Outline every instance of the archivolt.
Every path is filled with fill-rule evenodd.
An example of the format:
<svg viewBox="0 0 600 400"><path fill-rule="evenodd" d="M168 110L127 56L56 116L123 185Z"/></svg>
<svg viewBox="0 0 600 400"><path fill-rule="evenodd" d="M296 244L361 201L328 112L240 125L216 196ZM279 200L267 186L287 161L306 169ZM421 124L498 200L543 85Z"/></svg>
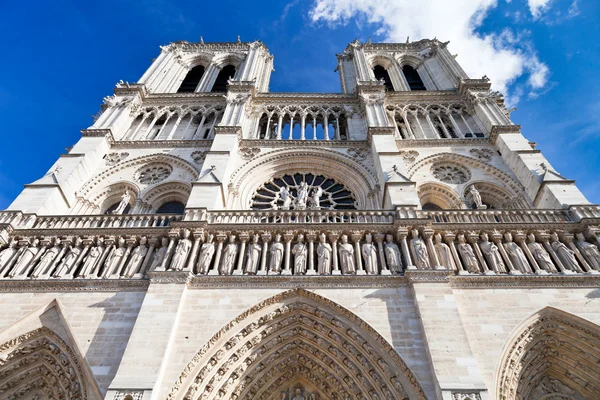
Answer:
<svg viewBox="0 0 600 400"><path fill-rule="evenodd" d="M336 400L372 398L387 399L425 399L425 395L415 377L388 342L355 314L327 299L302 289L296 289L282 293L264 301L248 310L232 321L208 341L187 366L169 394L168 399L273 399L285 385L298 381L308 382L316 388L320 398Z"/></svg>
<svg viewBox="0 0 600 400"><path fill-rule="evenodd" d="M536 400L541 398L573 400L586 399L600 399L600 327L588 321L555 308L547 307L529 318L518 327L513 337L505 348L498 371L496 384L497 398L503 400Z"/></svg>
<svg viewBox="0 0 600 400"><path fill-rule="evenodd" d="M359 209L368 209L379 203L376 198L373 203L369 197L377 183L375 179L365 167L346 155L331 150L306 148L304 149L290 149L276 150L257 157L243 165L234 172L231 179L231 185L240 195L238 207L244 209L249 207L253 195L259 187L271 178L283 175L287 173L308 172L329 177L345 185L347 189L355 195Z"/></svg>
<svg viewBox="0 0 600 400"><path fill-rule="evenodd" d="M436 205L443 209L451 209L462 208L462 203L456 192L446 185L431 182L427 182L418 186L417 191L420 200L421 206L428 203L431 203Z"/></svg>

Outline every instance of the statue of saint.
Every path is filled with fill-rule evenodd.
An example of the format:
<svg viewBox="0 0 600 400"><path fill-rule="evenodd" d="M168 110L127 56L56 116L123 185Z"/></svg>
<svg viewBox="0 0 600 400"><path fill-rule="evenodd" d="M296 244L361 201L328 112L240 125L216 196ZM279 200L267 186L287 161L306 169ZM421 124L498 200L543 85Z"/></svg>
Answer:
<svg viewBox="0 0 600 400"><path fill-rule="evenodd" d="M221 264L219 268L219 275L231 275L234 265L235 259L237 254L238 248L237 244L235 243L236 235L229 235L229 241L224 250L222 255Z"/></svg>
<svg viewBox="0 0 600 400"><path fill-rule="evenodd" d="M304 275L306 273L308 249L307 248L306 243L304 243L302 234L298 234L297 238L297 242L292 249L292 253L294 256L294 274L300 274Z"/></svg>
<svg viewBox="0 0 600 400"><path fill-rule="evenodd" d="M308 186L306 182L302 181L298 190L298 193L296 201L296 205L295 209L300 210L305 210L306 208L308 197Z"/></svg>
<svg viewBox="0 0 600 400"><path fill-rule="evenodd" d="M400 251L398 247L393 241L393 236L387 233L386 238L385 248L384 248L387 264L391 272L395 274L401 274L403 268Z"/></svg>
<svg viewBox="0 0 600 400"><path fill-rule="evenodd" d="M109 255L105 262L103 273L102 272L101 276L104 280L108 278L113 274L120 272L117 269L123 256L124 256L126 250L124 246L125 246L125 242L121 237L118 243L118 247L114 247L112 252Z"/></svg>
<svg viewBox="0 0 600 400"><path fill-rule="evenodd" d="M341 238L342 243L338 245L339 259L340 264L343 274L354 274L356 271L355 267L354 252L354 248L352 244L348 243L348 239L347 235L342 235Z"/></svg>
<svg viewBox="0 0 600 400"><path fill-rule="evenodd" d="M37 278L42 275L50 271L54 263L55 259L61 251L60 243L60 239L54 238L52 242L53 246L48 249L42 256L40 260L35 268L31 274L31 278Z"/></svg>
<svg viewBox="0 0 600 400"><path fill-rule="evenodd" d="M71 272L72 267L73 268L75 263L78 259L81 253L82 249L79 247L82 241L78 238L76 241L75 246L71 247L69 252L62 260L59 264L57 268L51 276L55 278L59 278Z"/></svg>
<svg viewBox="0 0 600 400"><path fill-rule="evenodd" d="M536 242L535 234L527 235L528 241L527 245L534 258L542 269L550 273L556 273L558 272L551 258L551 257L542 244Z"/></svg>
<svg viewBox="0 0 600 400"><path fill-rule="evenodd" d="M520 272L528 274L534 273L529 264L527 259L523 251L517 243L513 242L512 234L510 232L506 232L504 236L505 240L505 248L508 255L513 264Z"/></svg>
<svg viewBox="0 0 600 400"><path fill-rule="evenodd" d="M323 189L320 187L318 187L312 191L311 196L311 209L317 210L321 210L320 203L320 198L323 194Z"/></svg>
<svg viewBox="0 0 600 400"><path fill-rule="evenodd" d="M466 242L464 235L460 234L458 237L458 246L457 244L458 251L466 268L469 273L477 274L481 272L477 258L470 244Z"/></svg>
<svg viewBox="0 0 600 400"><path fill-rule="evenodd" d="M562 263L565 268L574 272L583 272L578 263L575 257L575 252L567 247L566 245L559 241L558 235L554 232L551 236L552 241L551 245L553 249Z"/></svg>
<svg viewBox="0 0 600 400"><path fill-rule="evenodd" d="M276 233L275 240L270 247L270 251L269 268L271 273L281 273L281 264L283 259L284 251L284 246L281 242L281 235Z"/></svg>
<svg viewBox="0 0 600 400"><path fill-rule="evenodd" d="M92 247L91 248L86 256L83 261L83 267L79 273L78 278L87 279L89 275L93 273L94 269L99 258L103 253L104 249L104 238L101 237L97 239L97 245Z"/></svg>
<svg viewBox="0 0 600 400"><path fill-rule="evenodd" d="M600 271L600 253L597 246L593 244L586 241L584 235L581 233L577 233L577 245L583 255L588 262L591 268L597 271Z"/></svg>
<svg viewBox="0 0 600 400"><path fill-rule="evenodd" d="M319 243L317 249L318 265L317 263L318 270L318 274L323 275L327 275L331 274L332 252L332 248L330 244L326 240L326 236L323 232L319 236Z"/></svg>
<svg viewBox="0 0 600 400"><path fill-rule="evenodd" d="M3 270L4 267L17 251L16 247L18 242L14 239L12 239L9 244L8 247L4 248L0 253L0 276L2 276L4 271Z"/></svg>
<svg viewBox="0 0 600 400"><path fill-rule="evenodd" d="M482 199L480 194L478 190L476 189L474 185L472 185L469 191L472 197L474 203L477 209L483 209L488 208L484 205L483 204Z"/></svg>
<svg viewBox="0 0 600 400"><path fill-rule="evenodd" d="M168 249L169 240L166 236L161 239L161 247L156 251L155 251L152 262L150 266L149 271L153 271L160 267L166 255L166 253Z"/></svg>
<svg viewBox="0 0 600 400"><path fill-rule="evenodd" d="M9 278L13 278L18 275L25 271L29 264L34 258L40 250L39 245L39 241L36 237L33 241L30 246L26 247L20 256L17 262L8 275Z"/></svg>
<svg viewBox="0 0 600 400"><path fill-rule="evenodd" d="M438 258L442 266L443 266L447 269L455 271L457 270L457 266L455 264L450 248L447 244L443 243L441 235L439 233L434 236L434 247L438 256Z"/></svg>
<svg viewBox="0 0 600 400"><path fill-rule="evenodd" d="M117 207L117 208L111 213L119 215L123 214L126 208L129 204L131 197L131 196L129 192L127 188L121 198L121 200Z"/></svg>
<svg viewBox="0 0 600 400"><path fill-rule="evenodd" d="M301 389L297 388L294 392L294 398L293 396L292 400L306 400L302 393Z"/></svg>
<svg viewBox="0 0 600 400"><path fill-rule="evenodd" d="M418 230L414 229L411 232L413 238L410 241L410 245L412 252L413 257L415 264L418 269L431 269L431 266L426 245L423 239L420 238Z"/></svg>
<svg viewBox="0 0 600 400"><path fill-rule="evenodd" d="M192 246L192 242L189 238L191 232L187 229L184 229L183 234L183 238L179 240L172 259L171 264L168 270L182 271L186 266L187 257L190 250Z"/></svg>
<svg viewBox="0 0 600 400"><path fill-rule="evenodd" d="M202 246L199 258L197 265L197 274L201 274L203 275L207 273L210 267L210 264L212 260L213 256L215 252L215 246L213 242L214 235L209 233L206 242Z"/></svg>
<svg viewBox="0 0 600 400"><path fill-rule="evenodd" d="M282 186L280 189L279 193L280 197L283 202L283 205L281 206L281 210L289 210L292 202L292 200L288 189L287 186Z"/></svg>
<svg viewBox="0 0 600 400"><path fill-rule="evenodd" d="M495 244L489 241L489 237L486 233L482 233L481 236L482 241L480 244L480 248L494 272L499 273L503 273L507 272L505 265L498 248Z"/></svg>
<svg viewBox="0 0 600 400"><path fill-rule="evenodd" d="M254 234L252 240L248 245L247 252L247 257L246 268L245 270L246 274L253 275L257 273L258 268L261 257L261 246L262 245L258 244L259 236L258 234Z"/></svg>
<svg viewBox="0 0 600 400"><path fill-rule="evenodd" d="M138 272L143 262L148 251L148 249L146 246L147 240L145 236L140 238L139 245L134 249L130 258L128 265L123 274L123 277L129 278Z"/></svg>
<svg viewBox="0 0 600 400"><path fill-rule="evenodd" d="M361 251L362 255L365 265L365 269L368 274L378 274L377 250L376 246L372 241L372 234L365 234L365 242L362 246Z"/></svg>

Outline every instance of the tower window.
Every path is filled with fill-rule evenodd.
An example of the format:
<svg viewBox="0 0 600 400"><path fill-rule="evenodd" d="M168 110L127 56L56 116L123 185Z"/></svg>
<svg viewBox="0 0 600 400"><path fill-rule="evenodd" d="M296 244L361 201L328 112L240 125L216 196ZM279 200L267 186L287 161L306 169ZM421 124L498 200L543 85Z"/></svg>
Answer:
<svg viewBox="0 0 600 400"><path fill-rule="evenodd" d="M404 65L402 68L404 74L408 84L411 91L426 90L426 88L418 73L412 66L408 65Z"/></svg>
<svg viewBox="0 0 600 400"><path fill-rule="evenodd" d="M177 91L178 93L195 92L195 91L199 84L205 71L204 66L198 65L190 70L187 74L185 78Z"/></svg>
<svg viewBox="0 0 600 400"><path fill-rule="evenodd" d="M234 65L228 65L223 67L219 73L212 88L212 92L225 92L227 87L227 81L231 78L233 78L236 72Z"/></svg>
<svg viewBox="0 0 600 400"><path fill-rule="evenodd" d="M394 88L389 75L388 71L383 67L379 65L378 65L373 68L373 70L376 80L380 81L382 78L384 81L385 86L388 91L394 91Z"/></svg>
<svg viewBox="0 0 600 400"><path fill-rule="evenodd" d="M163 204L157 209L156 213L159 214L183 214L184 212L185 206L183 203L176 201L170 201L172 202L167 202Z"/></svg>

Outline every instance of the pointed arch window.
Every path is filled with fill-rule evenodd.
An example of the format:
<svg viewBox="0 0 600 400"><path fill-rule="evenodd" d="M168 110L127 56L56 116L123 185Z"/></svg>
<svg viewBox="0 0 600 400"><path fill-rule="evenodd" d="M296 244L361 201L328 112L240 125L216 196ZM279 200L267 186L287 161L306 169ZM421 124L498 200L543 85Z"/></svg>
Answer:
<svg viewBox="0 0 600 400"><path fill-rule="evenodd" d="M191 93L195 91L199 84L203 76L205 71L205 66L199 65L190 70L187 74L185 78L176 93Z"/></svg>
<svg viewBox="0 0 600 400"><path fill-rule="evenodd" d="M374 72L375 79L379 81L383 79L384 83L385 86L388 91L394 91L394 88L390 77L388 72L384 67L380 65L376 65L373 69L373 74Z"/></svg>
<svg viewBox="0 0 600 400"><path fill-rule="evenodd" d="M408 65L404 65L402 68L405 77L411 91L415 91L426 90L426 88L418 73L412 66Z"/></svg>
<svg viewBox="0 0 600 400"><path fill-rule="evenodd" d="M163 204L157 209L156 213L159 214L183 214L185 209L185 205L182 203L178 201L170 201Z"/></svg>
<svg viewBox="0 0 600 400"><path fill-rule="evenodd" d="M236 72L235 66L231 65L226 65L228 66L223 67L219 73L212 88L212 92L225 92L227 87L228 81L229 79L234 77Z"/></svg>

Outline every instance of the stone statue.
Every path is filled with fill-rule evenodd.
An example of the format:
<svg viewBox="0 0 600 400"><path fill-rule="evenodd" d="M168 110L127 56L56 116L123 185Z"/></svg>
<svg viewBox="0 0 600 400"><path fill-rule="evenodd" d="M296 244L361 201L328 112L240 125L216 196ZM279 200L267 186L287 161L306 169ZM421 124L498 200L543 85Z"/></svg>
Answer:
<svg viewBox="0 0 600 400"><path fill-rule="evenodd" d="M7 247L0 252L0 271L16 252L18 250L16 249L17 241L14 239L12 239Z"/></svg>
<svg viewBox="0 0 600 400"><path fill-rule="evenodd" d="M438 256L438 258L442 266L443 266L447 269L456 271L457 267L455 264L450 248L447 244L443 243L441 234L436 234L434 237L434 247Z"/></svg>
<svg viewBox="0 0 600 400"><path fill-rule="evenodd" d="M431 269L431 266L426 245L423 239L420 238L418 230L414 229L411 232L413 238L410 241L410 245L412 252L413 257L415 264L418 269Z"/></svg>
<svg viewBox="0 0 600 400"><path fill-rule="evenodd" d="M393 236L387 233L386 238L385 248L384 248L387 264L391 272L396 274L400 274L403 268L400 251L397 245L393 241Z"/></svg>
<svg viewBox="0 0 600 400"><path fill-rule="evenodd" d="M478 190L476 189L474 185L472 185L469 191L472 197L473 201L476 206L477 209L483 209L488 208L484 205L483 204L482 199L480 194Z"/></svg>
<svg viewBox="0 0 600 400"><path fill-rule="evenodd" d="M283 205L281 206L281 210L289 210L292 202L292 200L288 189L287 186L282 186L279 191L280 197L283 202Z"/></svg>
<svg viewBox="0 0 600 400"><path fill-rule="evenodd" d="M542 244L536 242L535 234L527 235L528 241L527 245L534 258L542 269L550 273L556 273L558 272L551 258L551 257Z"/></svg>
<svg viewBox="0 0 600 400"><path fill-rule="evenodd" d="M181 271L186 267L186 263L188 254L192 247L192 243L190 239L190 232L188 229L184 229L183 234L183 238L179 240L172 259L171 264L168 270Z"/></svg>
<svg viewBox="0 0 600 400"><path fill-rule="evenodd" d="M482 233L481 236L482 241L480 244L480 248L494 272L499 273L506 272L507 270L498 248L495 244L489 241L489 237L486 233Z"/></svg>
<svg viewBox="0 0 600 400"><path fill-rule="evenodd" d="M560 242L557 234L553 233L551 236L552 243L551 244L552 247L565 268L572 271L577 272L583 272L578 263L575 257L575 252L568 248L564 243Z"/></svg>
<svg viewBox="0 0 600 400"><path fill-rule="evenodd" d="M311 209L317 210L321 210L320 203L320 198L323 194L323 189L320 187L318 187L312 191L311 198Z"/></svg>
<svg viewBox="0 0 600 400"><path fill-rule="evenodd" d="M481 272L477 258L473 251L471 245L466 242L464 235L460 234L462 235L458 235L458 243L457 247L460 254L463 262L468 272L476 274Z"/></svg>
<svg viewBox="0 0 600 400"><path fill-rule="evenodd" d="M308 251L306 244L303 240L303 234L298 234L297 238L297 242L294 246L292 250L292 254L294 255L294 274L306 274L307 257Z"/></svg>
<svg viewBox="0 0 600 400"><path fill-rule="evenodd" d="M15 265L9 273L7 277L12 278L22 273L22 271L25 271L29 264L34 258L40 250L39 245L39 241L36 237L33 241L30 246L26 247L23 252L19 257Z"/></svg>
<svg viewBox="0 0 600 400"><path fill-rule="evenodd" d="M252 240L248 245L247 252L247 259L246 266L245 270L246 274L253 275L257 273L258 268L261 257L261 246L262 245L258 244L259 236L258 234L254 234Z"/></svg>
<svg viewBox="0 0 600 400"><path fill-rule="evenodd" d="M229 235L229 241L224 250L222 256L221 263L219 269L219 275L231 275L234 265L235 259L237 254L238 248L237 244L235 243L236 235Z"/></svg>
<svg viewBox="0 0 600 400"><path fill-rule="evenodd" d="M365 265L365 269L368 274L378 274L377 250L376 246L372 241L372 234L365 234L365 242L362 246L361 251L362 255Z"/></svg>
<svg viewBox="0 0 600 400"><path fill-rule="evenodd" d="M318 268L318 274L323 275L327 275L331 274L332 252L332 248L330 244L326 240L326 236L323 232L319 236L319 243L317 248Z"/></svg>
<svg viewBox="0 0 600 400"><path fill-rule="evenodd" d="M600 253L597 246L593 244L586 241L584 236L581 232L576 234L577 242L577 246L588 262L591 268L595 270L600 271Z"/></svg>
<svg viewBox="0 0 600 400"><path fill-rule="evenodd" d="M348 243L348 239L347 235L342 235L341 238L342 243L339 246L338 253L339 251L339 260L342 271L345 274L354 274L356 271L355 267L354 252L354 248L352 244Z"/></svg>
<svg viewBox="0 0 600 400"><path fill-rule="evenodd" d="M52 275L55 278L59 278L66 274L68 274L74 266L75 262L77 261L82 250L79 246L81 245L82 240L78 238L74 246L70 248L69 252L62 260L58 265L56 269Z"/></svg>
<svg viewBox="0 0 600 400"><path fill-rule="evenodd" d="M131 197L131 196L129 192L127 188L121 198L121 200L117 207L117 208L111 213L119 215L123 214L126 208L129 204Z"/></svg>
<svg viewBox="0 0 600 400"><path fill-rule="evenodd" d="M166 236L161 239L161 246L154 254L152 262L149 271L153 271L160 267L166 255L166 253L168 249L169 240Z"/></svg>
<svg viewBox="0 0 600 400"><path fill-rule="evenodd" d="M83 266L78 276L80 278L87 278L92 273L99 258L103 254L104 248L104 238L101 237L97 239L97 245L92 247L87 254L83 261Z"/></svg>
<svg viewBox="0 0 600 400"><path fill-rule="evenodd" d="M276 234L274 243L271 244L270 251L269 268L271 273L281 273L281 264L283 259L284 251L284 246L281 242L281 234Z"/></svg>
<svg viewBox="0 0 600 400"><path fill-rule="evenodd" d="M148 249L146 246L147 240L145 236L140 238L139 244L133 251L130 258L128 265L123 274L123 277L131 278L140 268L143 262L148 251Z"/></svg>
<svg viewBox="0 0 600 400"><path fill-rule="evenodd" d="M105 279L109 278L113 274L118 273L117 269L123 256L124 256L126 250L124 246L125 246L125 242L121 237L118 242L118 247L115 247L108 257L105 262L103 273L102 272L101 277Z"/></svg>
<svg viewBox="0 0 600 400"><path fill-rule="evenodd" d="M306 209L306 206L308 198L308 187L307 183L303 181L303 182L300 183L300 188L298 189L298 193L296 201L296 205L295 209L299 210L303 210Z"/></svg>
<svg viewBox="0 0 600 400"><path fill-rule="evenodd" d="M47 271L49 271L54 263L55 259L61 250L60 243L60 239L54 238L52 241L53 246L46 250L38 262L36 266L30 275L32 278L36 278L43 274Z"/></svg>
<svg viewBox="0 0 600 400"><path fill-rule="evenodd" d="M301 389L297 388L294 392L294 398L293 396L292 400L306 400L302 393Z"/></svg>
<svg viewBox="0 0 600 400"><path fill-rule="evenodd" d="M512 234L510 232L506 232L504 236L505 240L505 248L508 255L513 264L517 269L523 273L533 273L528 261L523 251L517 243L513 242Z"/></svg>
<svg viewBox="0 0 600 400"><path fill-rule="evenodd" d="M199 258L197 265L197 274L205 274L209 271L211 261L215 251L215 245L213 242L214 234L208 234L207 240L202 246Z"/></svg>

